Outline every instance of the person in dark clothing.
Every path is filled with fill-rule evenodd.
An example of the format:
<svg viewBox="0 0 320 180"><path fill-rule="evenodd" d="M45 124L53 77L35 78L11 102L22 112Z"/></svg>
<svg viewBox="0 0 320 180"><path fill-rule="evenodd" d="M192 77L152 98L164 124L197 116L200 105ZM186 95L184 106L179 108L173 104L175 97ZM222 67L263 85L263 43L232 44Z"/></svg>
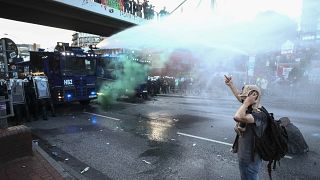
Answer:
<svg viewBox="0 0 320 180"><path fill-rule="evenodd" d="M124 12L129 13L130 11L130 5L129 0L124 0Z"/></svg>
<svg viewBox="0 0 320 180"><path fill-rule="evenodd" d="M143 4L142 2L143 11L144 19L149 19L148 14L148 6L149 8L148 2L150 1L144 0Z"/></svg>
<svg viewBox="0 0 320 180"><path fill-rule="evenodd" d="M50 99L52 98L46 98L42 99L38 99L38 102L41 108L42 112L42 116L43 120L48 120L48 117L47 112L48 108L50 109L52 117L53 117L57 116L55 115L55 111L52 100Z"/></svg>
<svg viewBox="0 0 320 180"><path fill-rule="evenodd" d="M132 1L132 14L135 15L136 15L137 9L137 3L133 0Z"/></svg>
<svg viewBox="0 0 320 180"><path fill-rule="evenodd" d="M133 12L134 6L134 1L132 0L130 1L129 2L129 12L130 14L134 14L134 10Z"/></svg>
<svg viewBox="0 0 320 180"><path fill-rule="evenodd" d="M138 0L136 6L136 10L137 16L142 18L142 4L140 4L139 0Z"/></svg>
<svg viewBox="0 0 320 180"><path fill-rule="evenodd" d="M301 154L305 153L309 151L309 148L302 134L298 128L292 123L288 117L283 117L279 119L281 123L285 128L287 132L288 136L288 154Z"/></svg>
<svg viewBox="0 0 320 180"><path fill-rule="evenodd" d="M25 83L25 92L26 102L29 112L29 114L35 119L33 120L38 120L38 113L39 111L37 102L36 91L33 83L32 76L27 76L26 79L27 81Z"/></svg>
<svg viewBox="0 0 320 180"><path fill-rule="evenodd" d="M30 121L29 113L28 112L25 99L26 99L26 96L24 88L24 81L20 79L11 79L10 82L12 98L13 103L14 117L11 118L14 122L15 125L22 124L23 121Z"/></svg>
<svg viewBox="0 0 320 180"><path fill-rule="evenodd" d="M163 17L169 14L170 13L166 11L166 7L162 7L164 8L161 10L160 9L159 16L162 17Z"/></svg>
<svg viewBox="0 0 320 180"><path fill-rule="evenodd" d="M47 111L48 107L49 108L53 117L55 116L55 112L52 100L49 93L48 95L47 92L49 88L49 86L46 81L40 80L35 80L36 76L28 76L28 82L29 80L26 90L26 94L28 94L27 102L30 112L37 121L38 119L38 115L41 114L43 120L48 120Z"/></svg>

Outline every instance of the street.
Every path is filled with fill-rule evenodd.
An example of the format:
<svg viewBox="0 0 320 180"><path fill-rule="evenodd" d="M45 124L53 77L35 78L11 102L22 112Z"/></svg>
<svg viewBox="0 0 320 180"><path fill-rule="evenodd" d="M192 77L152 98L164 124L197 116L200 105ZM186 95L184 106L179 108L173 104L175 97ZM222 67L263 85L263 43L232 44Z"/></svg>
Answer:
<svg viewBox="0 0 320 180"><path fill-rule="evenodd" d="M85 107L75 104L62 105L57 108L57 117L49 117L48 121L35 121L25 124L32 129L35 141L68 172L78 179L191 179L240 179L237 161L237 156L229 151L236 135L233 129L235 123L232 118L239 104L233 97L223 98L200 98L169 96L156 96L150 100L140 103L119 102L118 104L104 108L95 103ZM320 124L318 107L308 108L304 105L293 105L287 102L280 103L269 99L261 102L269 111L274 113L276 118L287 116L302 132L310 150L306 155L289 155L282 159L280 164L272 173L274 179L320 179L319 165L320 161ZM269 179L265 162L262 167L261 179Z"/></svg>

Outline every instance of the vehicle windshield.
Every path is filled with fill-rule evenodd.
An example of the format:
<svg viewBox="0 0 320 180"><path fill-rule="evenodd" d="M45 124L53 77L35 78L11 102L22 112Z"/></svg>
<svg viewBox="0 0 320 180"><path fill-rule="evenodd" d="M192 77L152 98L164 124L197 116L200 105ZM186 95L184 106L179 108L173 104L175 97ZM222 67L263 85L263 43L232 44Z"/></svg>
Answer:
<svg viewBox="0 0 320 180"><path fill-rule="evenodd" d="M117 77L116 69L117 70L118 70L122 68L122 64L119 59L119 57L109 57L107 58L103 58L99 59L99 61L97 67L97 76L101 78L103 78L115 80Z"/></svg>
<svg viewBox="0 0 320 180"><path fill-rule="evenodd" d="M96 64L96 60L95 58L79 57L66 57L66 58L62 60L64 67L62 71L65 75L95 75L96 71L96 67L95 69Z"/></svg>

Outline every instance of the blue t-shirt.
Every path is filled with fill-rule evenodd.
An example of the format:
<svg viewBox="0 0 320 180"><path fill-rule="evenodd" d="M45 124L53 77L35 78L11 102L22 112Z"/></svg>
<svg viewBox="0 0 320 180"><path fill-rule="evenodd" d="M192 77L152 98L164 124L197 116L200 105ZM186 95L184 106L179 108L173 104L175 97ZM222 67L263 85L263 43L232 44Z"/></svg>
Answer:
<svg viewBox="0 0 320 180"><path fill-rule="evenodd" d="M256 130L258 136L261 136L266 127L267 123L267 116L264 112L260 111L262 112L252 112L252 115L254 119L254 123L248 123L246 127L246 129L242 136L239 137L238 144L238 153L237 151L239 161L246 162L252 162L253 141L253 136L254 136L253 132L253 128L255 128L255 132ZM257 158L257 154L255 154L255 161Z"/></svg>

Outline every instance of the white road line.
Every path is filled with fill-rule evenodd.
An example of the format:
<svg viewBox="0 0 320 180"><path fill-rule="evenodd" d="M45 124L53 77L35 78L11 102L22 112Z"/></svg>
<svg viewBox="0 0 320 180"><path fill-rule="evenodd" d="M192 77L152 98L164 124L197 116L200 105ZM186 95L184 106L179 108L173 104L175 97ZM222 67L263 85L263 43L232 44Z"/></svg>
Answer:
<svg viewBox="0 0 320 180"><path fill-rule="evenodd" d="M234 117L232 115L228 115L220 114L209 113L210 115L224 117L233 119L232 118Z"/></svg>
<svg viewBox="0 0 320 180"><path fill-rule="evenodd" d="M123 104L135 106L139 105L140 104L129 103L125 102L121 102L121 104Z"/></svg>
<svg viewBox="0 0 320 180"><path fill-rule="evenodd" d="M221 141L210 139L202 137L189 134L178 132L176 133L179 135L180 135L194 138L203 140L217 143L226 145L228 146L232 146L233 144ZM292 157L290 156L286 156L288 155L284 156L285 158L292 159Z"/></svg>
<svg viewBox="0 0 320 180"><path fill-rule="evenodd" d="M289 159L293 159L293 157L291 156L285 155L284 157Z"/></svg>
<svg viewBox="0 0 320 180"><path fill-rule="evenodd" d="M215 116L220 118L221 117L231 119L233 119L233 116L232 115L218 114L213 113L209 112L204 112L205 115L210 115L210 117Z"/></svg>
<svg viewBox="0 0 320 180"><path fill-rule="evenodd" d="M211 139L206 138L193 135L183 133L179 132L176 133L179 135L181 135L194 138L208 141L217 143L226 145L230 146L234 145L229 143L224 142Z"/></svg>
<svg viewBox="0 0 320 180"><path fill-rule="evenodd" d="M87 112L82 112L84 113L93 115L101 117L110 119L118 121L120 121L120 119L106 116L98 114Z"/></svg>

